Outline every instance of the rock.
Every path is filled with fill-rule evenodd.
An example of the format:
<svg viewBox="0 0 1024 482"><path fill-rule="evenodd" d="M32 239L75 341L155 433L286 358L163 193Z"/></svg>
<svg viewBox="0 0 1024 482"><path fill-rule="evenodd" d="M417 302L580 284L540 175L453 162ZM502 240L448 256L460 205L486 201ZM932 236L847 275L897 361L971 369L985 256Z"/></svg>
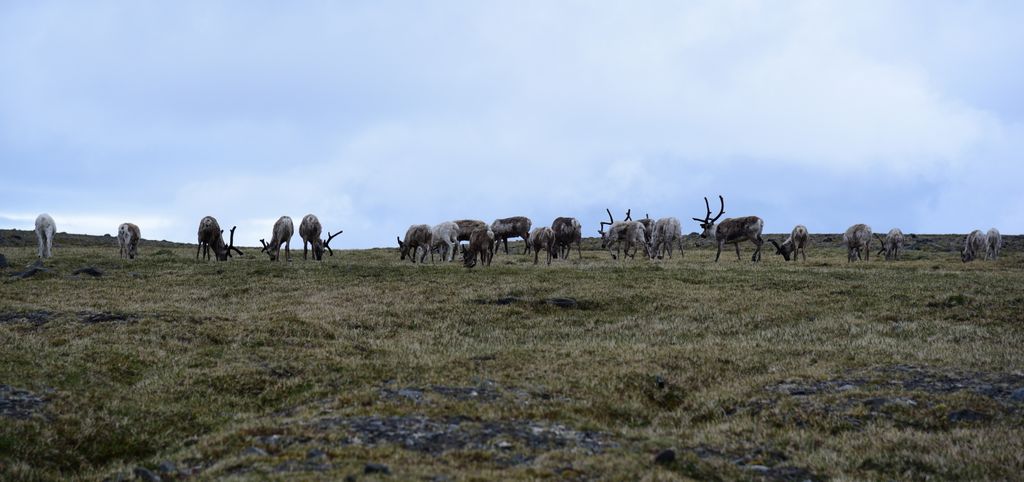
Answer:
<svg viewBox="0 0 1024 482"><path fill-rule="evenodd" d="M854 385L850 384L846 384L839 386L836 390L836 391L843 392L855 389L856 388Z"/></svg>
<svg viewBox="0 0 1024 482"><path fill-rule="evenodd" d="M769 467L762 465L747 465L743 467L748 470L765 473L769 471Z"/></svg>
<svg viewBox="0 0 1024 482"><path fill-rule="evenodd" d="M950 422L971 422L984 420L988 419L988 415L971 409L961 409L949 413L948 417L947 417Z"/></svg>
<svg viewBox="0 0 1024 482"><path fill-rule="evenodd" d="M664 465L669 464L675 461L677 456L675 451L671 449L665 449L660 452L656 455L654 459L654 463Z"/></svg>
<svg viewBox="0 0 1024 482"><path fill-rule="evenodd" d="M254 456L265 457L269 455L267 451L259 447L251 446L241 453L244 456Z"/></svg>
<svg viewBox="0 0 1024 482"><path fill-rule="evenodd" d="M4 269L9 267L9 265L6 258L3 254L0 254L0 269Z"/></svg>
<svg viewBox="0 0 1024 482"><path fill-rule="evenodd" d="M161 482L162 479L157 475L148 469L140 466L135 468L133 472L138 479L148 482Z"/></svg>
<svg viewBox="0 0 1024 482"><path fill-rule="evenodd" d="M547 303L554 306L562 308L575 308L579 305L576 300L572 298L551 298L546 300L546 304Z"/></svg>
<svg viewBox="0 0 1024 482"><path fill-rule="evenodd" d="M388 466L383 464L373 463L367 463L364 468L364 474L390 474L390 470Z"/></svg>
<svg viewBox="0 0 1024 482"><path fill-rule="evenodd" d="M314 448L307 452L307 459L321 460L326 458L327 454L322 450Z"/></svg>
<svg viewBox="0 0 1024 482"><path fill-rule="evenodd" d="M873 411L877 411L889 402L886 398L877 397L875 398L870 398L863 401L862 404L868 408Z"/></svg>
<svg viewBox="0 0 1024 482"><path fill-rule="evenodd" d="M42 268L44 265L42 259L38 259L35 261L30 265L27 267L34 268Z"/></svg>
<svg viewBox="0 0 1024 482"><path fill-rule="evenodd" d="M175 463L171 461L163 461L158 467L158 471L165 474L177 472L177 468Z"/></svg>
<svg viewBox="0 0 1024 482"><path fill-rule="evenodd" d="M74 275L85 274L95 277L103 276L104 273L100 270L94 267L86 267L75 270L72 274Z"/></svg>
<svg viewBox="0 0 1024 482"><path fill-rule="evenodd" d="M507 441L502 440L502 441L497 442L496 447L500 450L508 450L512 449L513 445L513 444Z"/></svg>
<svg viewBox="0 0 1024 482"><path fill-rule="evenodd" d="M407 388L397 390L397 395L415 401L420 401L423 397L423 391L419 390Z"/></svg>
<svg viewBox="0 0 1024 482"><path fill-rule="evenodd" d="M1024 402L1024 387L1016 389L1012 393L1011 391L1010 397L1012 400L1020 402Z"/></svg>
<svg viewBox="0 0 1024 482"><path fill-rule="evenodd" d="M35 275L40 272L48 272L48 269L36 266L31 266L25 271L13 274L12 277L21 279L25 279Z"/></svg>

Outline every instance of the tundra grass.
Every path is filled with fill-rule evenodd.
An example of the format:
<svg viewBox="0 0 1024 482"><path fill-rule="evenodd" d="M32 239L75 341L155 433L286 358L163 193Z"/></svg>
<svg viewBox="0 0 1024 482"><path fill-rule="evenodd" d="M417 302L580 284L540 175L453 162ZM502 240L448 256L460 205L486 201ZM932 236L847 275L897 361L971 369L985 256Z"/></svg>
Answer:
<svg viewBox="0 0 1024 482"><path fill-rule="evenodd" d="M728 249L718 264L710 247L693 248L670 260L613 260L599 249L534 267L531 256L497 254L491 267L400 262L395 249L338 250L324 261L271 262L254 248L227 262L196 262L194 247L141 246L138 260L118 260L116 246L59 246L43 272L22 280L10 276L35 260L35 247L3 247L10 264L0 283L0 385L32 395L0 406L0 478L9 480L104 479L144 469L167 478L308 479L334 480L367 472L367 464L385 464L389 473L365 476L405 479L829 479L1011 479L1024 472L1024 290L1024 255L1010 249L997 261L961 263L957 252L910 250L899 262L847 262L845 250L821 242L809 249L807 262L785 263L767 249L762 264L749 263L749 243L740 262ZM85 265L97 267L104 275L70 274ZM656 464L654 457L668 448L677 454Z"/></svg>

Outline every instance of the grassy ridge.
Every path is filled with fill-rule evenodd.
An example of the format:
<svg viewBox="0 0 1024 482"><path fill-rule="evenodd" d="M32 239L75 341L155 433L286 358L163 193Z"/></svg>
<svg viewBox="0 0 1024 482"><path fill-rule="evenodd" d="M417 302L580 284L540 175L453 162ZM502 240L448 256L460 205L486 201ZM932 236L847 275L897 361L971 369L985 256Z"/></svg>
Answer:
<svg viewBox="0 0 1024 482"><path fill-rule="evenodd" d="M0 380L9 402L0 423L0 479L99 478L168 462L166 476L334 479L363 472L366 462L386 463L397 477L720 478L1012 478L1024 470L1022 428L1024 369L1021 284L1024 257L1011 248L999 261L961 264L957 255L933 247L956 244L957 238L934 237L897 263L846 263L845 252L820 237L807 263L787 264L767 253L761 266L737 261L729 251L714 265L712 249L688 247L684 259L614 262L604 252L584 249L584 259L534 267L530 257L497 255L491 268L400 263L393 249L339 251L325 262L272 263L254 255L224 263L194 262L194 246L142 245L139 259L127 263L108 245L55 246L49 272L0 284ZM34 246L3 248L15 271L34 260ZM652 457L664 448L675 448L676 461L654 465ZM105 272L97 278L69 273L88 264ZM549 300L570 297L576 305L563 309Z"/></svg>

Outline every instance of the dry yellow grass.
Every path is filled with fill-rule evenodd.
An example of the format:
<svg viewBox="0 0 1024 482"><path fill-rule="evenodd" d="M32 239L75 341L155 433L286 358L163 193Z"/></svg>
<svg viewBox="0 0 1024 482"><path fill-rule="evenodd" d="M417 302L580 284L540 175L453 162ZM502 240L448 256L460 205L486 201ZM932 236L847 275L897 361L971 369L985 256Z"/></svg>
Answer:
<svg viewBox="0 0 1024 482"><path fill-rule="evenodd" d="M34 247L3 248L12 265L0 287L0 381L10 402L0 418L0 479L103 479L143 467L164 477L337 479L364 472L367 463L382 463L397 478L771 479L878 478L1007 479L1023 473L1024 343L1023 255L1010 249L999 261L961 264L957 253L911 249L903 262L846 263L845 250L818 241L806 263L786 263L766 251L764 263L737 262L730 251L715 265L713 251L688 245L684 259L613 262L604 251L584 250L584 258L532 266L532 256L498 254L490 268L402 263L395 250L338 251L324 262L271 263L256 251L225 263L194 261L194 248L141 245L139 260L121 261L114 246L55 246L49 272L16 281L8 276L34 260ZM99 278L69 273L88 264L105 272ZM654 455L671 447L677 460L656 465ZM547 301L571 297L577 304L565 309Z"/></svg>

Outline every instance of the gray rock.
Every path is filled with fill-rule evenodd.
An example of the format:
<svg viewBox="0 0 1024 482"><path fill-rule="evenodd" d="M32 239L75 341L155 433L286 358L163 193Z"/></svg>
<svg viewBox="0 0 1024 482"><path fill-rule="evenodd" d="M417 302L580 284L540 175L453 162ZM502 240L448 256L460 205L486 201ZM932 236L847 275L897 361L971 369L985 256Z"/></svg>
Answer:
<svg viewBox="0 0 1024 482"><path fill-rule="evenodd" d="M743 467L745 468L745 469L764 473L770 471L769 467L762 465L747 465Z"/></svg>
<svg viewBox="0 0 1024 482"><path fill-rule="evenodd" d="M838 387L836 390L840 392L843 392L855 389L856 388L854 385L850 384L845 384L843 385Z"/></svg>
<svg viewBox="0 0 1024 482"><path fill-rule="evenodd" d="M163 461L158 467L158 471L165 474L177 472L177 468L175 463L171 461Z"/></svg>
<svg viewBox="0 0 1024 482"><path fill-rule="evenodd" d="M254 456L265 457L269 455L267 451L259 447L251 446L241 453L244 456Z"/></svg>
<svg viewBox="0 0 1024 482"><path fill-rule="evenodd" d="M6 258L3 254L0 254L0 269L4 269L9 267L9 265Z"/></svg>
<svg viewBox="0 0 1024 482"><path fill-rule="evenodd" d="M557 307L564 308L575 308L579 305L576 300L572 298L551 298L546 300L546 303L550 304Z"/></svg>
<svg viewBox="0 0 1024 482"><path fill-rule="evenodd" d="M148 482L161 482L162 479L157 475L148 469L140 466L135 468L133 472L138 479Z"/></svg>
<svg viewBox="0 0 1024 482"><path fill-rule="evenodd" d="M320 460L325 459L328 455L322 450L314 448L307 452L307 459Z"/></svg>
<svg viewBox="0 0 1024 482"><path fill-rule="evenodd" d="M655 457L654 459L654 463L663 465L672 463L676 460L677 456L675 451L671 449L661 450Z"/></svg>
<svg viewBox="0 0 1024 482"><path fill-rule="evenodd" d="M388 466L383 464L373 463L367 463L364 468L364 474L390 474L390 470Z"/></svg>
<svg viewBox="0 0 1024 482"><path fill-rule="evenodd" d="M949 413L948 417L947 417L950 422L972 422L985 420L989 418L986 414L970 409L961 409Z"/></svg>
<svg viewBox="0 0 1024 482"><path fill-rule="evenodd" d="M85 274L95 277L103 276L104 273L100 270L94 267L89 266L75 270L72 274L74 275Z"/></svg>
<svg viewBox="0 0 1024 482"><path fill-rule="evenodd" d="M1015 401L1022 402L1024 402L1024 387L1015 390L1011 393L1010 398Z"/></svg>

